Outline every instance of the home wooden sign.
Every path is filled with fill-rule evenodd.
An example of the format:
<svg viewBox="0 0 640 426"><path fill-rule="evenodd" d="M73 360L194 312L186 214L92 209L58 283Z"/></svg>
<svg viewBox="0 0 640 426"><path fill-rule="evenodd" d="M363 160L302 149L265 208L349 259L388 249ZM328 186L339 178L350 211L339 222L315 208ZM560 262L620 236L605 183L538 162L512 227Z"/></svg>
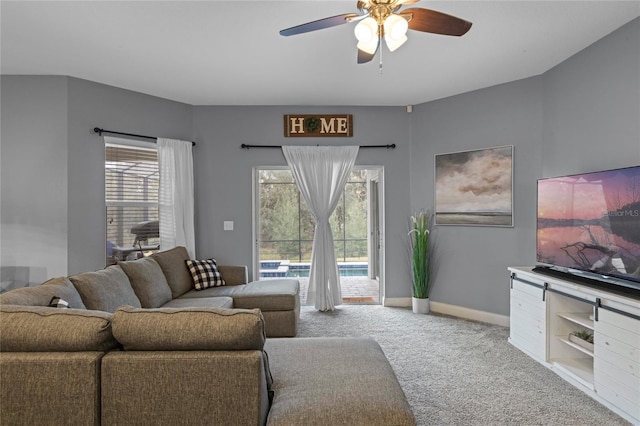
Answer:
<svg viewBox="0 0 640 426"><path fill-rule="evenodd" d="M339 115L318 115L305 114L301 115L284 115L284 137L353 137L353 119L351 114Z"/></svg>

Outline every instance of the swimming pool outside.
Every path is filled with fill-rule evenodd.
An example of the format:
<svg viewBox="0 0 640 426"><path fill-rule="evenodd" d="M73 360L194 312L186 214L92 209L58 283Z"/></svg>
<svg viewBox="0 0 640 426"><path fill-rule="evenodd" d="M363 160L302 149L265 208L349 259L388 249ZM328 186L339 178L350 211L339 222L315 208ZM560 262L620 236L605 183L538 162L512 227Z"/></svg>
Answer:
<svg viewBox="0 0 640 426"><path fill-rule="evenodd" d="M310 267L310 263L292 263L288 260L278 261L271 260L260 262L260 278L266 278L289 277L309 277ZM368 277L368 262L338 262L339 275L342 277Z"/></svg>

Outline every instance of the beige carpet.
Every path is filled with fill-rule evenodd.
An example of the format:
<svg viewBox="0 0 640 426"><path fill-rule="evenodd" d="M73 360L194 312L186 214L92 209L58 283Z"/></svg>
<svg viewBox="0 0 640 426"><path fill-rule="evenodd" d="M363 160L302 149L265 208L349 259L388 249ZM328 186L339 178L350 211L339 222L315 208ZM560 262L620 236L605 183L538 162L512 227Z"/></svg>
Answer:
<svg viewBox="0 0 640 426"><path fill-rule="evenodd" d="M507 328L434 315L415 315L409 309L385 308L379 305L341 305L335 312L320 312L308 306L302 307L299 337L330 336L371 336L379 342L395 371L417 419L419 425L551 425L600 426L627 425L627 422L509 344Z"/></svg>

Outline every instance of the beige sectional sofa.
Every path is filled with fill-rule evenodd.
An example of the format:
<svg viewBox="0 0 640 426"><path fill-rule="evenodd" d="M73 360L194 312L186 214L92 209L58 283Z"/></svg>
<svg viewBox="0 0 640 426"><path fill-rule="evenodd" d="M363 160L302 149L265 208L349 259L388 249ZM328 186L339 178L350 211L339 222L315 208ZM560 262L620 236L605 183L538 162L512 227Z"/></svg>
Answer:
<svg viewBox="0 0 640 426"><path fill-rule="evenodd" d="M174 308L197 307L260 309L265 319L267 337L291 337L296 336L300 310L299 281L294 279L283 279L248 282L247 266L218 266L226 285L195 290L192 276L185 262L190 259L187 251L183 246L172 249L154 254L149 257L132 261L122 262L104 269L51 280L39 286L17 289L0 295L0 304L47 306L54 295L68 302L70 308L87 309L114 313L120 306L127 305L140 308Z"/></svg>
<svg viewBox="0 0 640 426"><path fill-rule="evenodd" d="M177 425L319 425L332 424L373 425L377 424L414 425L415 420L398 382L380 347L371 339L267 338L267 334L296 335L299 314L299 288L296 280L246 284L246 267L220 267L227 285L194 292L183 280L187 277L179 267L187 251L177 248L145 260L51 281L37 287L19 289L0 295L0 425ZM168 285L157 292L149 291L151 283L159 281L158 265ZM69 303L66 309L46 306L54 296ZM130 289L123 285L129 279Z"/></svg>

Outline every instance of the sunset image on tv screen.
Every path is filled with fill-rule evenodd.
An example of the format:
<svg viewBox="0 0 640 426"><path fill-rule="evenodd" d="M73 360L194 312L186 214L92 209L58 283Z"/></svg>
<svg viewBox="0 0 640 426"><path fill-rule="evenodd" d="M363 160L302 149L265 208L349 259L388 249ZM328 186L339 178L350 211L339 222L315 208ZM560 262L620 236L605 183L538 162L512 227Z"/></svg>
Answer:
<svg viewBox="0 0 640 426"><path fill-rule="evenodd" d="M541 263L563 267L571 268L640 281L640 166L623 169L553 178L542 179L538 180L537 245L537 260Z"/></svg>

